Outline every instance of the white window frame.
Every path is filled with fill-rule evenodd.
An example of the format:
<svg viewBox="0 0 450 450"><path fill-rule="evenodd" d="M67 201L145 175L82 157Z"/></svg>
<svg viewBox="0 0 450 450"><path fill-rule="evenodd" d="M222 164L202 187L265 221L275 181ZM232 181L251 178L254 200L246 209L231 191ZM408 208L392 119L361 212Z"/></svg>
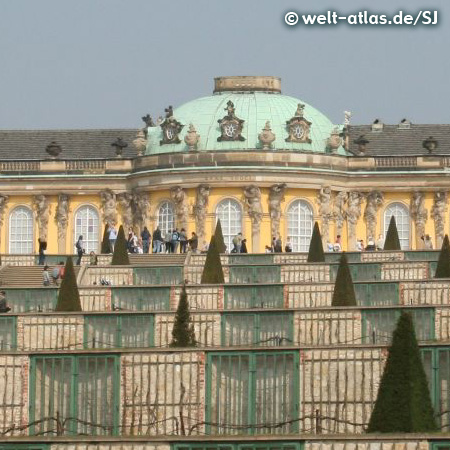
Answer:
<svg viewBox="0 0 450 450"><path fill-rule="evenodd" d="M243 211L241 203L233 198L225 198L218 202L215 209L216 223L220 218L224 241L228 254L233 249L233 245L232 241L235 235L242 232Z"/></svg>
<svg viewBox="0 0 450 450"><path fill-rule="evenodd" d="M31 208L24 206L17 206L10 212L9 219L9 238L8 236L9 252L12 254L29 254L33 253L34 245L34 220ZM22 222L24 217L26 221L24 225ZM20 229L17 230L18 225L20 225ZM13 236L18 236L14 240ZM22 223L18 223L19 219Z"/></svg>
<svg viewBox="0 0 450 450"><path fill-rule="evenodd" d="M164 201L158 206L157 223L160 228L163 240L167 232L171 231L176 228L176 224L175 209L173 203L169 201Z"/></svg>
<svg viewBox="0 0 450 450"><path fill-rule="evenodd" d="M290 240L293 252L307 252L309 248L311 238L314 224L314 219L313 210L309 203L302 199L296 199L289 204L286 211L287 223L287 236Z"/></svg>
<svg viewBox="0 0 450 450"><path fill-rule="evenodd" d="M87 255L92 251L99 253L100 227L100 217L97 208L89 204L79 205L74 216L74 246L81 234L83 237L83 244ZM85 215L81 219L81 229L78 223L78 217L81 213ZM93 227L93 231L89 231L89 226ZM94 221L91 226L89 221Z"/></svg>
<svg viewBox="0 0 450 450"><path fill-rule="evenodd" d="M386 239L386 236L391 218L392 214L395 217L398 234L401 247L402 250L410 250L411 232L411 223L409 209L406 205L400 202L394 202L389 204L386 208L384 212L384 221L383 219L384 227L384 236ZM406 218L406 223L404 219L404 218Z"/></svg>

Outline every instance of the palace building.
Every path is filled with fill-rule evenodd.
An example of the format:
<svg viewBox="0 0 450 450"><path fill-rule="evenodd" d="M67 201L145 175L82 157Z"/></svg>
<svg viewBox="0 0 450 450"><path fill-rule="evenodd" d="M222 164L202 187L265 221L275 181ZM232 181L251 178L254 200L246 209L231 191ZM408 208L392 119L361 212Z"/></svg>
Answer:
<svg viewBox="0 0 450 450"><path fill-rule="evenodd" d="M450 226L448 202L450 155L450 125L417 125L405 119L397 125L386 125L376 119L372 125L352 125L349 111L343 124L333 124L325 115L296 98L282 95L280 78L273 77L217 77L213 94L174 108L168 105L163 118L143 117L143 129L0 131L0 238L0 450L446 450L450 449L450 278L435 278L440 245ZM39 238L49 242L45 262L51 269L74 253L76 238L83 234L87 250L99 253L102 234L107 224L153 230L159 226L164 233L176 228L198 233L201 245L209 240L219 217L228 248L238 231L247 238L250 254L220 254L224 284L201 284L205 253L130 255L130 265L112 265L111 254L98 254L98 265L85 258L74 268L81 307L57 308L63 291L57 284L43 285L43 269L35 255ZM397 320L404 311L411 314L434 413L435 433L367 433ZM326 252L322 262L306 262L314 222L318 220L325 244L341 236L355 292L351 307L332 303L341 252ZM172 335L178 302L186 292L196 347L173 347ZM375 239L385 234L391 216L395 216L402 250L355 252L356 241ZM265 246L278 235L292 242L294 252L262 254ZM429 235L435 248L423 248L423 235Z"/></svg>
<svg viewBox="0 0 450 450"><path fill-rule="evenodd" d="M220 77L215 79L214 92L175 108L168 107L163 118L142 117L146 125L141 129L67 130L0 130L1 253L17 254L37 252L37 237L48 239L48 253L72 253L77 236L83 234L88 251L98 251L104 224L115 223L140 230L146 224L151 232L158 224L163 232L176 227L198 232L200 249L208 241L219 217L228 247L233 236L241 231L246 238L250 252L262 252L273 236L281 235L283 242L289 237L295 251L307 251L314 220L319 222L325 245L341 235L344 250L354 250L357 240L369 241L385 234L390 217L395 216L402 246L406 249L421 249L423 234L429 234L436 249L450 228L447 192L449 187L448 170L450 163L450 125L419 125L405 119L396 125L387 125L376 119L372 125L351 125L351 113L346 112L344 124L334 124L321 112L299 99L281 94L281 80L276 77Z"/></svg>

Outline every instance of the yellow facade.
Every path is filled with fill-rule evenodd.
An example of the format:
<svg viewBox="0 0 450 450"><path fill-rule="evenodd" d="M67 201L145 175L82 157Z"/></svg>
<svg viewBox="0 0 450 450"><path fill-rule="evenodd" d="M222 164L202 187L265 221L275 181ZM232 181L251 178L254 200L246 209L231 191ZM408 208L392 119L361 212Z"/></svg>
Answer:
<svg viewBox="0 0 450 450"><path fill-rule="evenodd" d="M261 187L261 201L263 209L263 216L260 225L260 243L259 248L253 248L251 240L252 232L252 222L245 207L242 187L230 186L212 187L209 196L205 227L205 241L209 242L215 226L217 205L226 198L231 198L239 202L243 210L242 233L247 239L247 245L249 252L264 252L265 245L270 245L272 239L271 232L271 223L268 204L269 188ZM87 195L71 195L65 250L68 255L75 252L75 234L74 222L77 211L81 206L89 205L95 208L98 213L100 224L98 238L101 242L104 225L102 218L100 194L89 194ZM318 210L317 197L318 191L314 189L300 189L288 187L285 192L285 199L281 206L282 215L280 225L280 234L284 243L288 234L287 211L292 202L299 199L306 201L313 211L313 220L318 222L322 227L322 223ZM33 209L33 195L10 195L4 211L4 223L1 229L1 253L10 253L10 214L16 207L23 206ZM386 231L384 223L385 209L394 202L402 203L409 210L411 198L411 193L407 191L383 191L384 202L377 212L376 234L374 240L380 234L385 235ZM150 231L154 230L156 226L159 206L165 201L172 202L170 190L166 189L148 191L148 199L150 203L149 218L147 224ZM58 226L55 220L55 215L58 199L57 195L49 195L48 247L47 254L58 254ZM189 208L187 232L189 236L195 229L195 218L193 212L193 207L196 201L196 188L186 188L187 203ZM433 243L436 243L435 228L430 213L433 207L433 192L427 192L425 196L425 207L428 211L428 219L425 226L425 232L431 236ZM364 218L365 200L361 205L361 214L357 223L356 232L357 238L366 241L366 224ZM348 233L348 223L344 221L342 236L342 245L344 250L349 250ZM413 220L410 220L410 249L416 249L416 232ZM330 220L329 232L330 242L336 238L336 226L334 220ZM33 233L33 252L37 252L38 229L35 222ZM118 226L122 223L120 206L117 205ZM449 228L449 218L445 215L445 230ZM199 242L201 249L204 243Z"/></svg>

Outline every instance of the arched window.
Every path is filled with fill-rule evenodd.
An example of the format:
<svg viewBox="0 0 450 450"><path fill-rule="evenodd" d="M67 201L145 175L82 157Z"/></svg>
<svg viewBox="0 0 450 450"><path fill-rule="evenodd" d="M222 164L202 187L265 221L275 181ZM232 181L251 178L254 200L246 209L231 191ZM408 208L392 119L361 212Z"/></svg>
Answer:
<svg viewBox="0 0 450 450"><path fill-rule="evenodd" d="M13 254L27 254L33 252L33 215L31 209L21 206L14 209L11 213L9 219L9 251Z"/></svg>
<svg viewBox="0 0 450 450"><path fill-rule="evenodd" d="M409 211L407 207L401 203L392 203L386 208L384 216L384 235L386 235L392 215L395 219L401 247L402 250L406 250L410 248L410 224Z"/></svg>
<svg viewBox="0 0 450 450"><path fill-rule="evenodd" d="M161 204L158 210L158 225L161 231L163 238L167 232L172 231L175 227L175 219L174 208L172 203L166 201Z"/></svg>
<svg viewBox="0 0 450 450"><path fill-rule="evenodd" d="M77 241L79 236L82 234L84 246L86 253L93 251L97 253L99 248L99 216L97 211L94 207L87 205L79 207L75 215L74 238L74 244Z"/></svg>
<svg viewBox="0 0 450 450"><path fill-rule="evenodd" d="M313 212L308 203L302 200L295 200L289 207L287 212L288 220L288 236L292 244L292 248L294 252L303 252L308 251L313 227Z"/></svg>
<svg viewBox="0 0 450 450"><path fill-rule="evenodd" d="M242 232L242 209L240 203L233 199L224 199L216 206L216 221L220 219L225 244L227 247L227 252L231 251L233 247L232 241L234 236L240 232Z"/></svg>

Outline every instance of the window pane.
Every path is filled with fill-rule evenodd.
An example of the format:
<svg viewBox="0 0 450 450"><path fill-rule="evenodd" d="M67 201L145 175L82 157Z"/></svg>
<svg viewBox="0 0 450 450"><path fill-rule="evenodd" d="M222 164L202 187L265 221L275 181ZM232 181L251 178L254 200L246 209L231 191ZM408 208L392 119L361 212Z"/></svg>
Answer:
<svg viewBox="0 0 450 450"><path fill-rule="evenodd" d="M304 252L308 251L313 227L313 213L311 208L305 201L297 200L290 205L287 213L288 219L288 236L292 244L292 248L294 252Z"/></svg>
<svg viewBox="0 0 450 450"><path fill-rule="evenodd" d="M74 243L77 241L79 236L82 235L85 248L87 254L93 251L97 253L99 248L99 216L97 211L94 207L86 205L79 208L76 213L74 223L75 221L74 234Z"/></svg>
<svg viewBox="0 0 450 450"><path fill-rule="evenodd" d="M17 254L25 254L33 252L33 219L31 210L26 207L17 207L12 212L10 216L9 231L9 245L10 253Z"/></svg>
<svg viewBox="0 0 450 450"><path fill-rule="evenodd" d="M391 203L386 209L384 216L384 233L386 237L386 235L392 215L395 219L401 247L402 250L408 250L410 247L410 223L409 212L408 208L404 205L400 203Z"/></svg>
<svg viewBox="0 0 450 450"><path fill-rule="evenodd" d="M171 231L175 228L175 219L174 208L171 202L165 202L160 205L158 212L158 225L160 228L163 239L167 233Z"/></svg>
<svg viewBox="0 0 450 450"><path fill-rule="evenodd" d="M216 209L216 221L220 219L224 240L228 254L233 248L232 240L234 236L240 232L242 232L242 209L240 205L236 200L230 199L225 199L219 203Z"/></svg>

